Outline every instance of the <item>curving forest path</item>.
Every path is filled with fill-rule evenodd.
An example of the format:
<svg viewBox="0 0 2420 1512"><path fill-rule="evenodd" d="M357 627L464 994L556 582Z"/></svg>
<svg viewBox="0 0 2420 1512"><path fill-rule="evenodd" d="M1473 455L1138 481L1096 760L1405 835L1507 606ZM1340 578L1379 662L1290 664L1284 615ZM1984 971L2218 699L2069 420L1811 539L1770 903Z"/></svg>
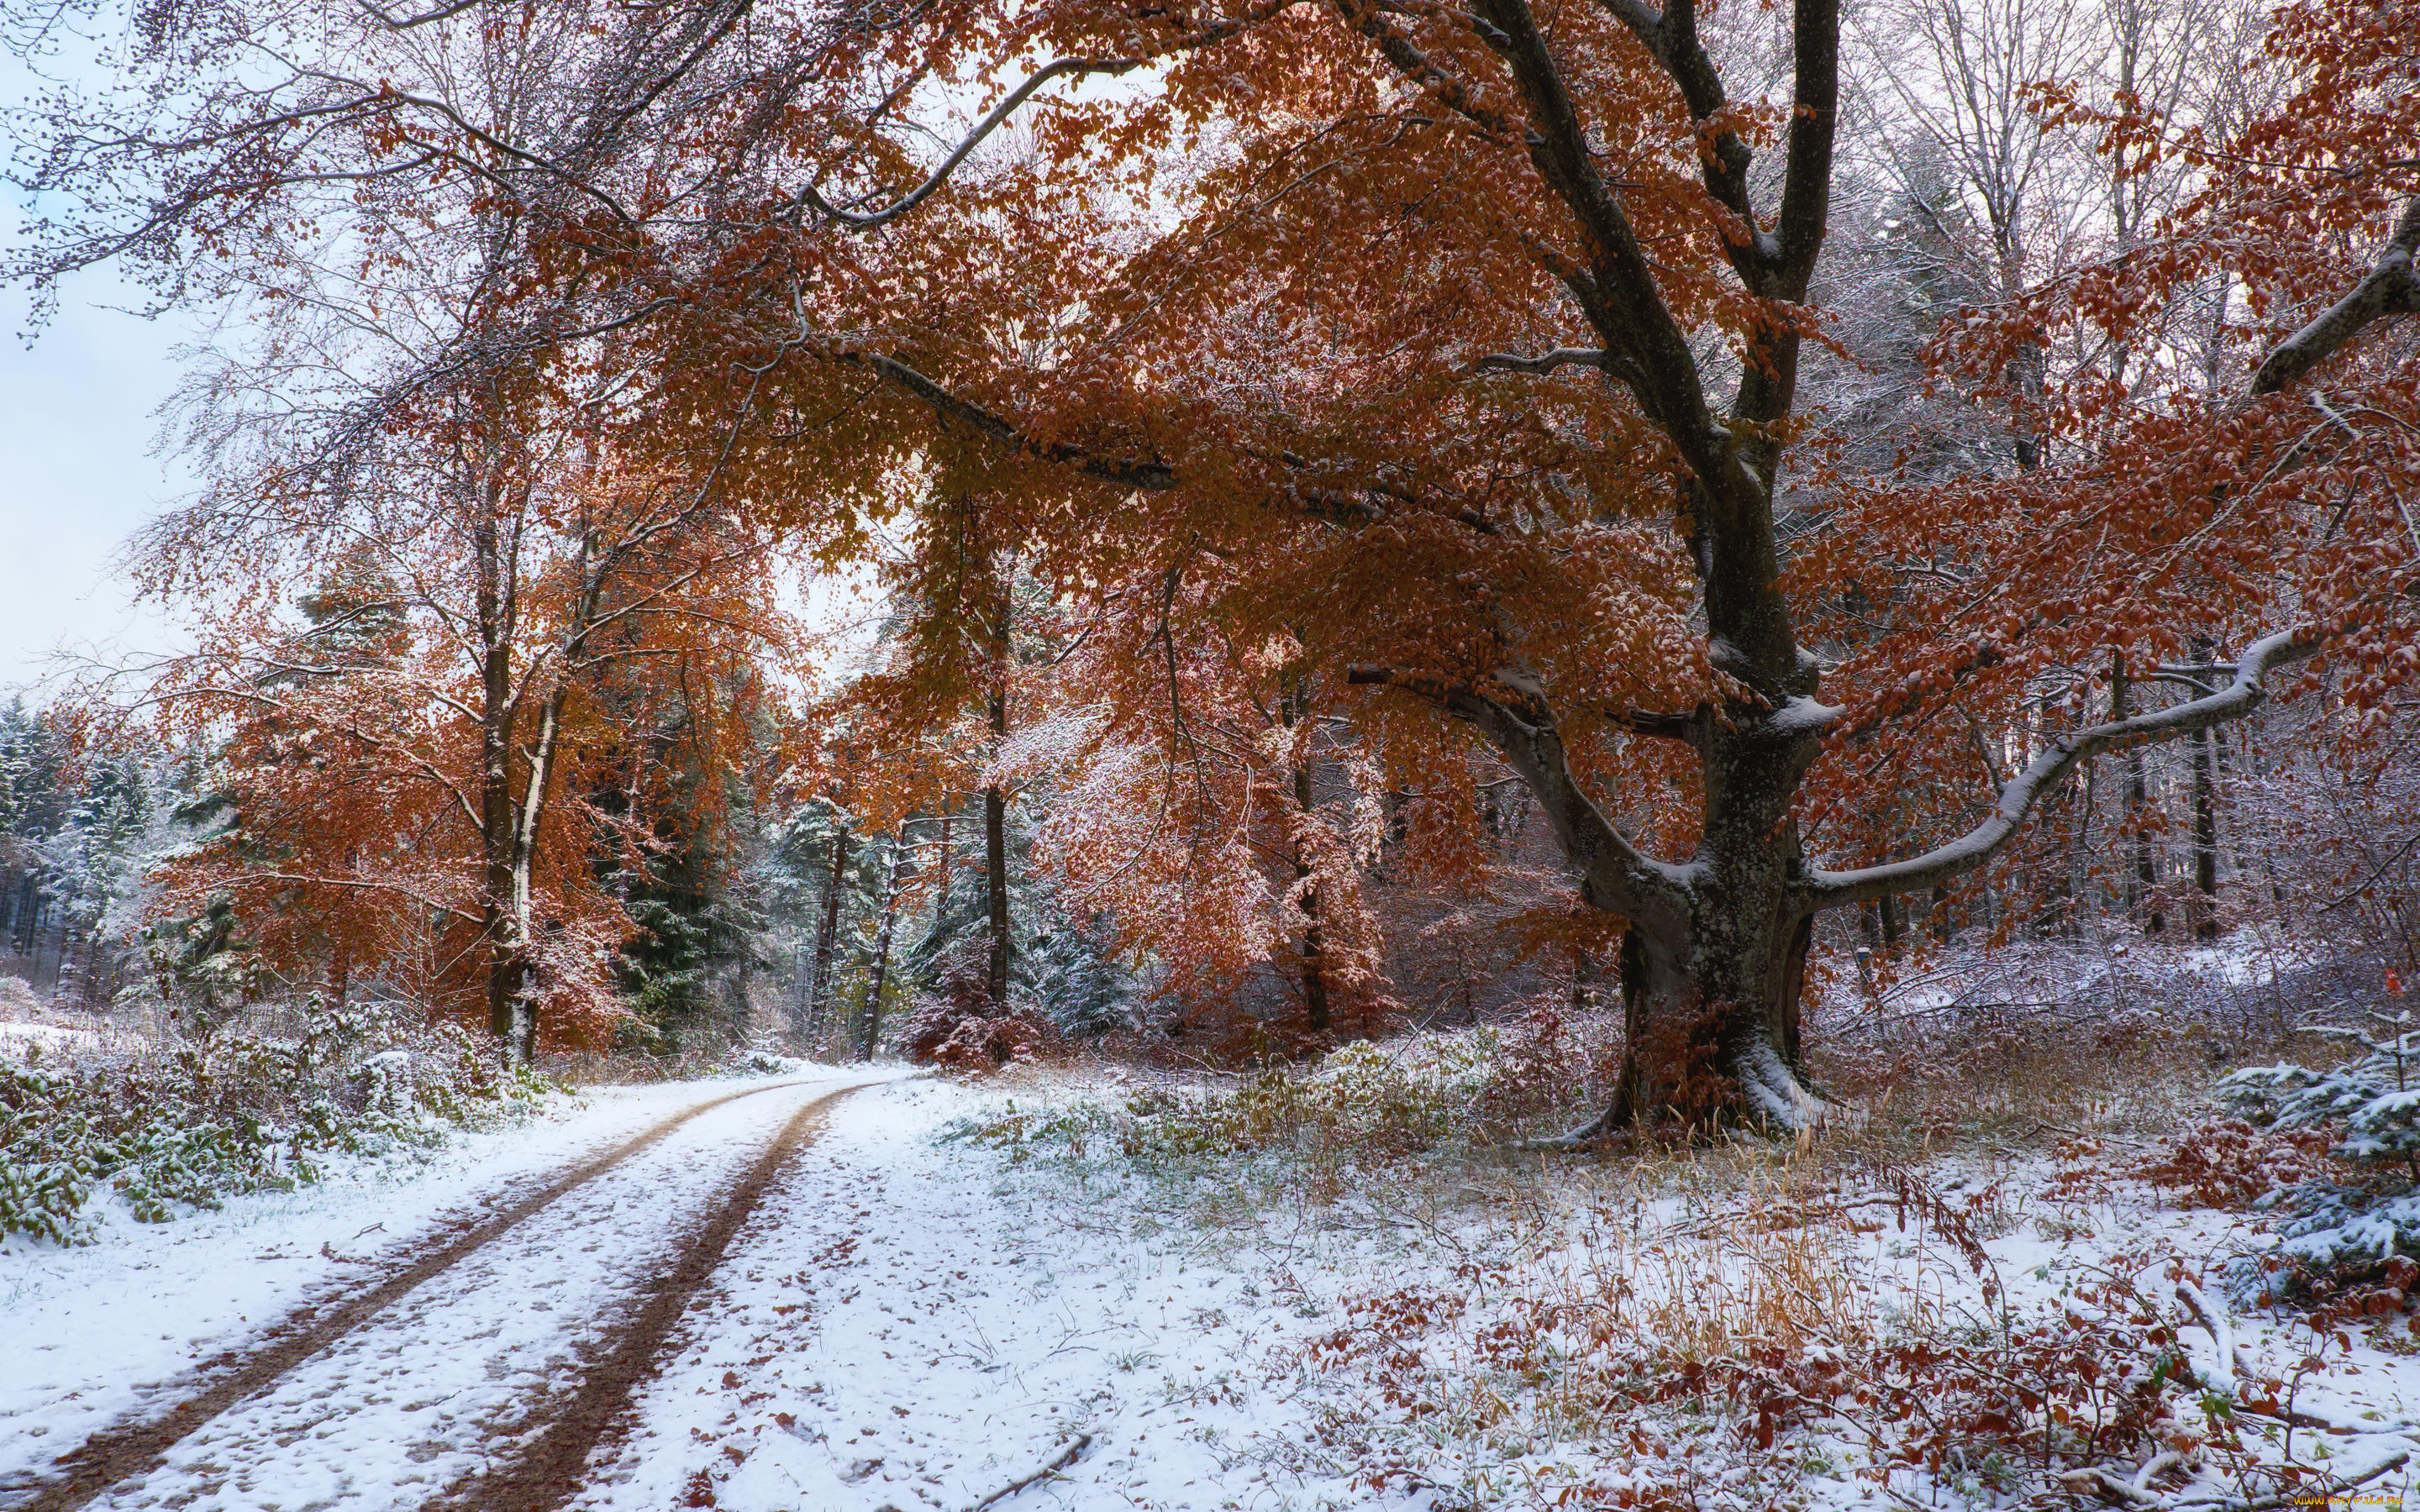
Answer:
<svg viewBox="0 0 2420 1512"><path fill-rule="evenodd" d="M143 1388L135 1409L60 1452L0 1475L0 1507L11 1512L166 1506L555 1508L586 1488L591 1456L624 1426L635 1389L654 1375L685 1312L835 1103L861 1086L816 1079L753 1087L697 1102L565 1168L513 1183L315 1290L275 1321L176 1376Z"/></svg>
<svg viewBox="0 0 2420 1512"><path fill-rule="evenodd" d="M1183 1221L1129 1171L1036 1162L969 1136L1026 1082L973 1087L853 1066L765 1079L595 1089L516 1128L468 1134L432 1155L156 1226L111 1223L92 1246L0 1248L0 1512L1280 1512L1321 1504L1415 1508L1421 1499L1371 1494L1353 1466L1317 1448L1323 1385L1301 1351L1338 1319L1312 1290L1351 1282L1366 1256L1315 1257L1309 1228L1268 1250Z"/></svg>

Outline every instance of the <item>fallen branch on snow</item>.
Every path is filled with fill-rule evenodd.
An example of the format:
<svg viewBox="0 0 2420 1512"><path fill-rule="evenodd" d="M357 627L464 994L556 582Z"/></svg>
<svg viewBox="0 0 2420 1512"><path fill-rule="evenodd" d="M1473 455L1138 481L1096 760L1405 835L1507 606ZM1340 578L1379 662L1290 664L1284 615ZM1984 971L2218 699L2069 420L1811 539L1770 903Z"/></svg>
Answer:
<svg viewBox="0 0 2420 1512"><path fill-rule="evenodd" d="M1078 1433L1064 1448L1061 1454L1042 1468L997 1490L974 1504L969 1512L981 1512L1057 1473L1073 1464L1089 1445L1092 1436L1088 1433Z"/></svg>

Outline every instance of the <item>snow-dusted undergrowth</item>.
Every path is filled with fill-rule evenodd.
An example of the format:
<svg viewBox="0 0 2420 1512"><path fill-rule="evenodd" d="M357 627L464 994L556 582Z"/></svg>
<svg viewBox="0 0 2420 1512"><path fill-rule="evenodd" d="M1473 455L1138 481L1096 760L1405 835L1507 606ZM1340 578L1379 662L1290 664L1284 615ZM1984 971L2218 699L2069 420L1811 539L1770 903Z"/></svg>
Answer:
<svg viewBox="0 0 2420 1512"><path fill-rule="evenodd" d="M501 1071L492 1053L472 1035L372 1007L313 1007L302 1013L296 1032L273 1035L233 1028L193 1041L123 1035L14 1037L0 1042L0 1233L67 1244L90 1236L96 1203L116 1197L139 1220L158 1222L247 1191L287 1188L318 1180L325 1157L429 1147L458 1128L516 1116L547 1091L540 1080Z"/></svg>
<svg viewBox="0 0 2420 1512"><path fill-rule="evenodd" d="M1491 1089L1527 1081L1501 1041L1462 1036L1340 1051L1320 1067L1217 1085L1029 1082L946 1135L994 1152L1039 1226L1073 1194L1114 1190L1127 1219L1184 1231L1261 1293L1286 1297L1307 1326L1272 1333L1236 1388L1308 1427L1228 1442L1234 1470L1302 1488L1347 1483L1418 1505L1716 1507L2129 1505L2164 1508L2265 1506L2346 1487L2397 1492L2420 1445L2420 1346L2400 1309L2235 1315L2218 1278L2278 1243L2258 1201L2293 1165L2259 1138L2193 1116L2209 1078L2191 1055L2097 1122L2089 1100L2040 1109L2029 1141L1957 1136L1954 1125L1912 1127L1884 1103L1793 1147L1753 1141L1579 1161L1526 1154L1498 1140L1519 1119L1469 1132ZM1901 1107L1953 1102L1937 1088Z"/></svg>

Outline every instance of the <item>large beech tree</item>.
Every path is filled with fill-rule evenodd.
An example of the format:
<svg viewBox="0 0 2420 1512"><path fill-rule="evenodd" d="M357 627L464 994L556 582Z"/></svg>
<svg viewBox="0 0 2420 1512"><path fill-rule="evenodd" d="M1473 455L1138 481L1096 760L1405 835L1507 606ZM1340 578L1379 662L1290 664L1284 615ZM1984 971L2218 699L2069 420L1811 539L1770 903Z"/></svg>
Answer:
<svg viewBox="0 0 2420 1512"><path fill-rule="evenodd" d="M2412 549L2395 503L2413 474L2411 346L2392 317L2413 308L2411 47L2394 7L2313 0L2282 8L2260 63L2287 82L2278 114L2217 129L2046 86L2040 107L2094 122L2127 164L2171 162L2203 187L2188 208L2045 286L1952 320L1936 355L1946 380L2024 421L2024 475L1916 484L1837 464L1799 379L1826 319L1818 299L1842 131L1838 0L1723 18L1689 0L978 0L777 12L733 4L593 20L487 3L351 23L382 53L441 52L551 29L564 37L545 111L471 112L424 66L414 85L340 86L364 69L305 70L292 97L226 82L204 130L171 131L186 95L157 91L151 130L101 131L60 112L34 186L112 212L60 225L37 273L135 247L178 268L183 225L218 243L327 193L402 196L473 177L473 221L511 206L520 286L551 289L550 323L500 328L525 344L611 334L647 350L645 404L678 421L739 414L722 471L734 496L847 559L926 470L935 440L992 455L988 491L1016 500L1025 569L1073 595L1159 583L1164 609L1246 647L1284 637L1383 756L1413 713L1480 743L1536 794L1590 907L1623 922L1629 1057L1604 1125L1666 1114L1803 1123L1797 1004L1814 919L1825 910L1949 883L1992 862L2083 762L2247 714L2278 668L2319 649L2361 671L2336 692L2372 698L2406 669ZM2046 378L2036 355L2050 326L2132 341L2218 272L2251 313L2220 334L2249 380L2170 382L2137 341L2131 371ZM2110 718L2090 686L2123 665L2159 669L2202 642L2242 648L2175 671L2195 695L2150 713ZM1782 58L1773 99L1727 80L1725 56ZM988 110L937 153L925 146L974 89ZM1983 723L1999 730L2014 773L1972 761ZM366 144L344 172L318 162L348 128ZM1937 844L1893 856L1911 813ZM1143 693L1109 691L1108 717L1136 718Z"/></svg>
<svg viewBox="0 0 2420 1512"><path fill-rule="evenodd" d="M1795 0L1786 100L1738 100L1728 90L1692 0L1483 0L1466 10L1407 4L1181 8L1070 1L1009 10L949 8L933 20L940 62L1054 58L1029 72L930 174L903 194L894 166L789 187L819 285L765 337L791 343L804 359L795 393L856 369L1030 465L1026 486L1064 501L1034 512L1036 549L1075 580L1137 565L1213 584L1221 629L1297 636L1311 663L1419 702L1479 736L1536 794L1588 904L1621 918L1630 1055L1605 1122L1734 1112L1792 1126L1812 1106L1796 1075L1799 998L1813 920L1825 910L1939 887L1991 863L2083 762L2250 713L2280 669L2333 639L2402 635L2395 606L2411 560L2392 526L2394 480L2410 478L2410 451L2374 424L2367 435L2319 431L2290 384L2381 316L2409 309L2412 175L2389 131L2360 137L2358 166L2324 132L2293 147L2270 224L2227 250L2261 319L2239 332L2257 376L2231 394L2090 376L2055 393L2027 358L2050 320L2123 326L2205 270L2229 148L2179 127L2121 117L2111 131L2174 131L2211 187L2171 243L2134 240L2084 278L1989 312L1944 344L1978 393L2010 389L2047 439L2021 477L1898 486L1890 476L1848 477L1792 450L1805 426L1798 375L1823 317L1810 301L1830 215L1840 92L1834 0ZM2243 649L2181 671L2199 695L2150 713L2018 724L2017 768L1914 856L1874 855L1853 812L1896 782L1925 781L1939 764L1924 729L1946 702L2007 728L2046 670L2177 659L2186 631ZM2377 80L2409 65L2395 34L2321 7L2280 34L2269 65L2357 100L2346 70ZM1055 77L1110 74L1120 82L1041 114L1025 143L972 169L970 148ZM2396 416L2411 370L2396 337L2353 358L2346 375ZM2296 239L2353 224L2391 233L2366 277ZM1827 866L1807 842L1809 822L1831 825L1845 860ZM2410 140L2409 90L2382 98Z"/></svg>

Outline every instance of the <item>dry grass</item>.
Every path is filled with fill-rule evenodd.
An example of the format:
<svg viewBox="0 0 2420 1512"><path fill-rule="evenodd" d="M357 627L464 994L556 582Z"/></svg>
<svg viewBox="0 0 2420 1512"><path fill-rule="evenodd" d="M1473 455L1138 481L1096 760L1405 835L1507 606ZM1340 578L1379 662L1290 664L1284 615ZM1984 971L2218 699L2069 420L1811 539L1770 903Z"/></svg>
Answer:
<svg viewBox="0 0 2420 1512"><path fill-rule="evenodd" d="M1056 1163L1144 1178L1133 1196L1239 1264L1330 1251L1352 1280L1301 1300L1322 1327L1274 1364L1320 1404L1315 1443L1290 1449L1379 1486L1435 1488L1439 1504L1758 1509L1842 1504L1869 1492L1945 1505L2064 1506L2142 1492L2141 1505L2268 1504L2295 1489L2334 1485L2324 1462L2280 1458L2260 1377L2219 1409L2193 1369L2174 1283L2200 1278L2202 1259L2118 1246L2130 1222L2109 1206L2121 1186L2147 1206L2246 1202L2280 1152L2212 1144L2221 1171L2180 1161L2175 1134L2206 1119L2218 1070L2290 1048L2280 1040L2163 1012L2084 1021L2011 1015L1832 1039L1809 1058L1837 1117L1794 1145L1752 1137L1542 1156L1517 1138L1589 1112L1594 1079L1551 1074L1555 1041L1498 1036L1480 1052L1413 1043L1242 1079L1023 1081L1016 1107L961 1131L1047 1173ZM2023 1230L2088 1258L2055 1302L2040 1286L2015 1304L1985 1245Z"/></svg>

